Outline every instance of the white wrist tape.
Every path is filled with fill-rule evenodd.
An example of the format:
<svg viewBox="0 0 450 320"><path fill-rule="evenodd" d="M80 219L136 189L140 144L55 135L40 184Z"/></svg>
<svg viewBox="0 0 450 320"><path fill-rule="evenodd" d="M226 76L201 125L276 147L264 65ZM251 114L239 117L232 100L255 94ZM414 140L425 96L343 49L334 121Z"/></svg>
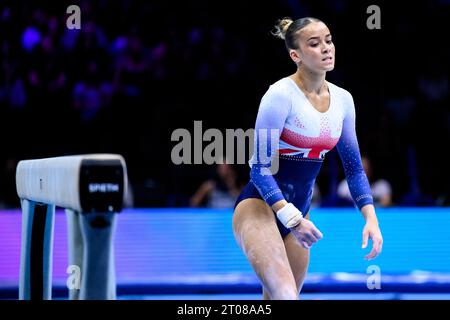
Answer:
<svg viewBox="0 0 450 320"><path fill-rule="evenodd" d="M292 203L287 203L283 208L279 209L276 213L277 217L283 225L287 228L291 228L295 226L300 222L303 217L302 214Z"/></svg>

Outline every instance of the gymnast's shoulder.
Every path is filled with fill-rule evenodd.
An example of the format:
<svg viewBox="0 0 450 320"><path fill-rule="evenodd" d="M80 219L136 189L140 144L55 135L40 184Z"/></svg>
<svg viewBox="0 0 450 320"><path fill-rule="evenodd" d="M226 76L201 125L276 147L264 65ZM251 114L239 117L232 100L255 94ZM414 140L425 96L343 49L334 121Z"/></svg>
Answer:
<svg viewBox="0 0 450 320"><path fill-rule="evenodd" d="M332 95L333 92L346 98L352 98L352 94L346 89L335 84L329 81L326 81L327 84Z"/></svg>
<svg viewBox="0 0 450 320"><path fill-rule="evenodd" d="M278 80L270 85L269 86L264 96L267 98L268 97L275 97L287 99L290 99L294 93L298 90L299 90L296 86L295 81L288 77L284 77L284 78Z"/></svg>

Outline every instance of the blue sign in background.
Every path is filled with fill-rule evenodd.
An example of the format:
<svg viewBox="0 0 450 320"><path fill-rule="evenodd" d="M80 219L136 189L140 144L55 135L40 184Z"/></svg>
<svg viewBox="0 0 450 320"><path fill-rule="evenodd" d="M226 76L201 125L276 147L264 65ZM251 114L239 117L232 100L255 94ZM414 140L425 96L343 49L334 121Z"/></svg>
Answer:
<svg viewBox="0 0 450 320"><path fill-rule="evenodd" d="M232 210L165 208L163 209L127 209L118 215L115 240L116 271L118 284L125 283L171 283L183 282L202 283L255 281L253 270L236 244L232 232ZM366 250L361 249L364 220L361 214L354 208L341 209L319 208L311 212L311 218L324 235L323 239L314 246L311 253L310 275L318 274L349 273L366 274L368 266L377 265L383 274L403 275L421 272L442 274L450 273L450 208L406 208L378 209L377 213L384 239L383 253L376 259L371 261L364 260L364 255L370 251L371 242ZM21 211L0 211L0 285L17 285L19 276L21 217ZM57 284L65 283L67 277L67 232L65 215L62 210L57 210L55 223L53 280Z"/></svg>

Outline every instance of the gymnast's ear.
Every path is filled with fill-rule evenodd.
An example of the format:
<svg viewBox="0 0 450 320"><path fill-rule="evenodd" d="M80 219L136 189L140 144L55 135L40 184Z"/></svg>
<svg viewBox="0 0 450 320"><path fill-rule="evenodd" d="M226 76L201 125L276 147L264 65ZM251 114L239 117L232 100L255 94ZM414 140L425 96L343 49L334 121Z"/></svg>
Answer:
<svg viewBox="0 0 450 320"><path fill-rule="evenodd" d="M292 60L297 64L301 63L301 58L299 53L298 50L293 49L289 49L289 54Z"/></svg>

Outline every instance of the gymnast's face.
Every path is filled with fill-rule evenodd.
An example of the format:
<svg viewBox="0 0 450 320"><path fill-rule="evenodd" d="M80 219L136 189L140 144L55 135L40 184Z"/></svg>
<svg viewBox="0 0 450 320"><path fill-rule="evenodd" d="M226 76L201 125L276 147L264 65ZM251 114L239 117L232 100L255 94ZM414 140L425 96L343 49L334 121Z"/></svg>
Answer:
<svg viewBox="0 0 450 320"><path fill-rule="evenodd" d="M304 67L316 72L324 72L334 70L335 54L335 49L329 29L323 22L311 22L297 33L297 41L299 48L296 50L290 50L290 56L297 65L300 63Z"/></svg>

